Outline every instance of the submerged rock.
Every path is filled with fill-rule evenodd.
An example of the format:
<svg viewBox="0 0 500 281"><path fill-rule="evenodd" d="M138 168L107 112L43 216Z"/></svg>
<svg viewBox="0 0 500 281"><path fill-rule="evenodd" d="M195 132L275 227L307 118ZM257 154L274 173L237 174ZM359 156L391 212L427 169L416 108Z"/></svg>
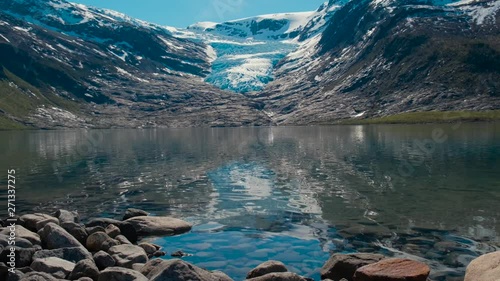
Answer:
<svg viewBox="0 0 500 281"><path fill-rule="evenodd" d="M484 255L472 261L467 268L465 277L465 281L496 281L500 280L500 251Z"/></svg>
<svg viewBox="0 0 500 281"><path fill-rule="evenodd" d="M324 279L340 280L340 279L344 278L350 281L353 280L353 277L357 269L370 264L378 262L386 257L382 255L376 254L360 253L355 254L336 254L332 255L328 261L324 264L321 270L321 278Z"/></svg>
<svg viewBox="0 0 500 281"><path fill-rule="evenodd" d="M103 271L99 274L98 281L147 281L149 280L145 276L138 272L134 270L125 268L117 267L110 267Z"/></svg>
<svg viewBox="0 0 500 281"><path fill-rule="evenodd" d="M161 217L141 216L139 217L134 217L125 221L132 224L139 235L147 236L156 235L172 235L181 234L190 231L193 226L189 223L179 219L168 217Z"/></svg>
<svg viewBox="0 0 500 281"><path fill-rule="evenodd" d="M407 280L416 281L426 281L430 273L430 269L427 265L420 262L404 259L396 259L387 259L359 268L354 275L354 281L409 281Z"/></svg>
<svg viewBox="0 0 500 281"><path fill-rule="evenodd" d="M277 261L268 261L259 265L247 274L246 278L249 279L265 275L269 273L283 272L287 272L288 270L285 265L281 262Z"/></svg>

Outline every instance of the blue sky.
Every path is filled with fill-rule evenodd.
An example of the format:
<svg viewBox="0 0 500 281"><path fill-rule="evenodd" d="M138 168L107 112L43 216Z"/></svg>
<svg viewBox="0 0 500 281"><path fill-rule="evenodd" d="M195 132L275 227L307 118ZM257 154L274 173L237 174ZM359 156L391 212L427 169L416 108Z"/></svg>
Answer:
<svg viewBox="0 0 500 281"><path fill-rule="evenodd" d="M288 12L295 12L316 10L325 0L70 0L70 2L75 2L102 8L107 8L121 12L133 17L159 24L177 27L185 27L196 22L203 21L211 21L218 22L264 14Z"/></svg>

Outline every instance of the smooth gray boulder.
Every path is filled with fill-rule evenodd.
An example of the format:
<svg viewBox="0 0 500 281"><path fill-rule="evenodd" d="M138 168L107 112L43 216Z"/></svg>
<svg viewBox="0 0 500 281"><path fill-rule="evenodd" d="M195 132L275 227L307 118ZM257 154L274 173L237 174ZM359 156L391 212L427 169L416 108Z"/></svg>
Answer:
<svg viewBox="0 0 500 281"><path fill-rule="evenodd" d="M90 235L97 232L105 232L105 228L101 226L96 226L94 227L85 227L85 229L88 235Z"/></svg>
<svg viewBox="0 0 500 281"><path fill-rule="evenodd" d="M93 279L91 280L97 281L97 280L99 276L99 270L95 264L93 260L91 260L85 259L87 260L82 260L76 264L72 272L69 274L68 279L71 280L76 280L83 277L87 277Z"/></svg>
<svg viewBox="0 0 500 281"><path fill-rule="evenodd" d="M149 243L141 243L137 246L139 246L144 249L148 256L153 255L157 250L157 248L153 245Z"/></svg>
<svg viewBox="0 0 500 281"><path fill-rule="evenodd" d="M100 270L102 270L106 268L115 266L116 263L112 256L108 254L109 253L102 251L98 251L100 252L95 253L93 257L93 259L95 263Z"/></svg>
<svg viewBox="0 0 500 281"><path fill-rule="evenodd" d="M54 223L59 224L59 220L56 218L47 214L36 213L34 214L28 214L24 215L19 218L19 224L23 226L31 231L38 231L36 224L41 221L49 220L53 222Z"/></svg>
<svg viewBox="0 0 500 281"><path fill-rule="evenodd" d="M149 280L145 276L138 272L131 269L124 268L120 267L110 267L101 272L98 278L98 281L147 281ZM173 281L175 280L170 280Z"/></svg>
<svg viewBox="0 0 500 281"><path fill-rule="evenodd" d="M15 246L22 248L29 248L33 247L33 244L28 240L24 238L16 237L15 238ZM2 234L0 234L0 245L4 247L10 247L9 242L13 240L9 236Z"/></svg>
<svg viewBox="0 0 500 281"><path fill-rule="evenodd" d="M190 231L193 225L183 220L167 217L139 216L141 217L134 217L125 221L129 223L134 227L138 234L143 236L166 235L172 235L181 234Z"/></svg>
<svg viewBox="0 0 500 281"><path fill-rule="evenodd" d="M81 225L77 223L71 222L63 222L59 225L63 228L70 234L78 240L81 244L85 244L88 237L89 236L85 228Z"/></svg>
<svg viewBox="0 0 500 281"><path fill-rule="evenodd" d="M36 222L36 231L38 231L43 228L46 224L51 223L59 224L59 221L55 218L50 218L48 219L47 219Z"/></svg>
<svg viewBox="0 0 500 281"><path fill-rule="evenodd" d="M131 244L133 243L129 241L126 237L122 235L119 235L114 238L122 244Z"/></svg>
<svg viewBox="0 0 500 281"><path fill-rule="evenodd" d="M121 234L120 230L116 225L110 224L105 229L106 234L108 234L111 238L115 238L119 235Z"/></svg>
<svg viewBox="0 0 500 281"><path fill-rule="evenodd" d="M323 266L321 270L321 279L326 279L339 280L343 278L348 280L352 280L355 273L357 269L370 264L376 263L385 258L383 255L376 254L362 253L355 254L336 254L332 255L329 259Z"/></svg>
<svg viewBox="0 0 500 281"><path fill-rule="evenodd" d="M470 263L466 270L465 281L496 281L500 280L500 251L495 252L481 256Z"/></svg>
<svg viewBox="0 0 500 281"><path fill-rule="evenodd" d="M39 235L38 234L31 231L20 225L16 225L15 234L16 232L16 238L21 238L25 239L29 241L34 245L41 245L41 239ZM6 228L0 232L0 234L6 235L9 236L11 231L7 228Z"/></svg>
<svg viewBox="0 0 500 281"><path fill-rule="evenodd" d="M93 258L91 253L87 249L82 246L78 247L63 248L50 250L43 250L36 252L33 256L33 260L46 258L51 257L55 257L66 260L71 262L76 263L82 260L89 259Z"/></svg>
<svg viewBox="0 0 500 281"><path fill-rule="evenodd" d="M47 273L57 278L64 279L72 272L75 267L75 264L71 262L59 258L53 257L48 257L50 258L37 259L32 263L30 267L34 270L38 272L42 272Z"/></svg>
<svg viewBox="0 0 500 281"><path fill-rule="evenodd" d="M248 279L249 279L265 275L269 273L278 272L287 272L288 270L285 265L281 262L277 261L271 261L273 260L262 263L248 273L246 277Z"/></svg>
<svg viewBox="0 0 500 281"><path fill-rule="evenodd" d="M40 236L47 249L53 249L73 247L81 247L83 246L79 241L60 226L53 223L49 223L42 228L38 233Z"/></svg>
<svg viewBox="0 0 500 281"><path fill-rule="evenodd" d="M219 274L213 274L213 273L178 259L172 260L163 260L159 262L153 262L147 263L141 271L142 272L147 272L146 277L151 281L169 281L173 280L180 281L227 281L226 277Z"/></svg>
<svg viewBox="0 0 500 281"><path fill-rule="evenodd" d="M126 220L135 217L144 216L148 216L149 214L149 213L143 210L132 208L128 208L130 209L127 209L124 215L123 220Z"/></svg>
<svg viewBox="0 0 500 281"><path fill-rule="evenodd" d="M125 245L120 245L112 247L109 249L108 253L112 256L115 261L117 266L125 267L128 268L132 268L132 265L136 263L144 263L148 262L148 258L146 253L140 246L131 245L123 244Z"/></svg>

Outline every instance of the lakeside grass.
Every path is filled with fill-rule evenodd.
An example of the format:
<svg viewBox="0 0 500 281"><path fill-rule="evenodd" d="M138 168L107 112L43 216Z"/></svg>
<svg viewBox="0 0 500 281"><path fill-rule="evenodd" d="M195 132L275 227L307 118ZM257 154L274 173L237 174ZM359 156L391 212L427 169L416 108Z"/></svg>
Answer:
<svg viewBox="0 0 500 281"><path fill-rule="evenodd" d="M439 111L417 112L403 113L389 116L363 119L352 119L339 121L332 124L349 125L360 125L383 124L414 124L437 123L475 122L485 122L500 121L500 110L494 110L490 111L447 111L443 112Z"/></svg>

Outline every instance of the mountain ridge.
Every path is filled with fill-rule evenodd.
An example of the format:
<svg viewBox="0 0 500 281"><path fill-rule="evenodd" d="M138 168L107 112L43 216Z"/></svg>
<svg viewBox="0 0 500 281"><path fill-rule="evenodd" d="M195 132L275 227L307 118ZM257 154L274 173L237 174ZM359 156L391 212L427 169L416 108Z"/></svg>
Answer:
<svg viewBox="0 0 500 281"><path fill-rule="evenodd" d="M0 84L0 124L41 128L86 127L161 127L277 125L313 124L345 119L376 117L418 110L479 110L498 109L499 70L495 67L499 52L498 31L498 13L500 1L439 1L407 0L403 1L375 0L328 1L314 12L276 14L253 17L221 23L199 24L183 29L155 25L112 11L72 4L63 0L0 2L0 66ZM449 53L441 51L444 45Z"/></svg>

